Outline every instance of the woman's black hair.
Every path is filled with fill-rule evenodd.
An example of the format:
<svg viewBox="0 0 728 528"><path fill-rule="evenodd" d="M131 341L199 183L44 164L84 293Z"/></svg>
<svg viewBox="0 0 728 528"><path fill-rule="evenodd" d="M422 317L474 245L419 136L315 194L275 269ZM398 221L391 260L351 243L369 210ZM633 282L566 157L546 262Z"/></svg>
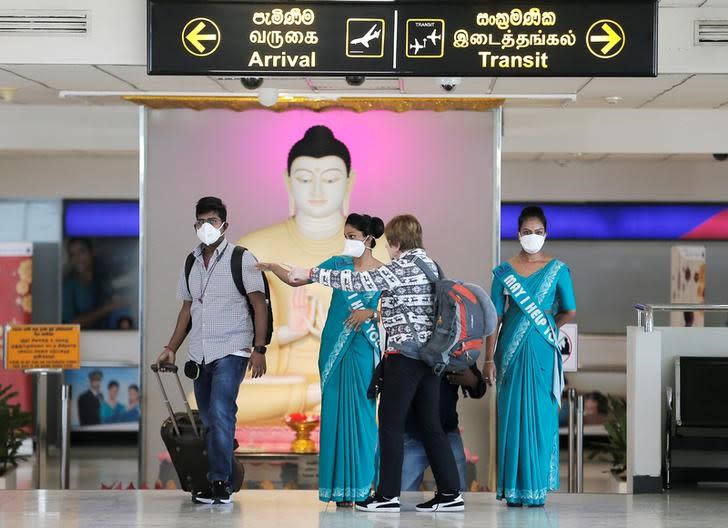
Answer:
<svg viewBox="0 0 728 528"><path fill-rule="evenodd" d="M542 208L538 206L526 206L521 212L518 219L518 230L520 231L524 222L529 219L535 218L539 220L543 224L545 232L547 229L547 221L546 217Z"/></svg>
<svg viewBox="0 0 728 528"><path fill-rule="evenodd" d="M368 215L352 213L347 218L345 223L361 232L366 236L372 237L372 248L376 247L376 239L378 239L384 234L385 226L383 220L377 217L372 217Z"/></svg>
<svg viewBox="0 0 728 528"><path fill-rule="evenodd" d="M109 382L107 386L107 389L110 389L115 386L117 388L119 388L119 383L115 380L113 380Z"/></svg>
<svg viewBox="0 0 728 528"><path fill-rule="evenodd" d="M342 159L346 166L347 178L351 169L351 160L350 153L346 145L335 137L332 131L328 127L321 125L317 125L310 128L305 132L304 137L294 144L290 150L288 155L287 166L289 174L291 169L292 164L295 159L302 156L309 156L315 158L320 158L331 155L336 156Z"/></svg>

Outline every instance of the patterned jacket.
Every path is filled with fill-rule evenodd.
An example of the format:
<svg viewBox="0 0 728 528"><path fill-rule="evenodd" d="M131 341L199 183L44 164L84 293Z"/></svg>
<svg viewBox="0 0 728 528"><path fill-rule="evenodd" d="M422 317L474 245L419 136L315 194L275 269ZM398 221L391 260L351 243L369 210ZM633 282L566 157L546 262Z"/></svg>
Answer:
<svg viewBox="0 0 728 528"><path fill-rule="evenodd" d="M354 272L350 270L327 270L314 268L311 273L311 280L329 287L351 292L382 291L382 323L387 333L388 353L399 352L408 357L420 359L416 349L430 339L434 325L434 286L414 262L417 257L425 262L438 275L437 266L421 248L404 252L399 258L377 269L363 272Z"/></svg>

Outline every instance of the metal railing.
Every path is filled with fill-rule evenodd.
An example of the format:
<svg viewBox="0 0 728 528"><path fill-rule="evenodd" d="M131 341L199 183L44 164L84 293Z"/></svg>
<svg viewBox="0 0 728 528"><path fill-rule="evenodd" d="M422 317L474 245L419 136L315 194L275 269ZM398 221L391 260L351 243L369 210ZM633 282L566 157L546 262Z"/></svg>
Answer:
<svg viewBox="0 0 728 528"><path fill-rule="evenodd" d="M583 426L584 404L584 399L583 395L578 395L574 388L569 388L567 392L569 411L568 436L568 478L567 480L569 493L583 493L584 468L583 465L583 440L584 430Z"/></svg>
<svg viewBox="0 0 728 528"><path fill-rule="evenodd" d="M689 304L684 303L680 304L636 304L635 309L637 310L638 326L642 326L645 332L649 333L653 331L654 327L654 313L660 311L664 312L681 311L704 312L728 312L728 304Z"/></svg>

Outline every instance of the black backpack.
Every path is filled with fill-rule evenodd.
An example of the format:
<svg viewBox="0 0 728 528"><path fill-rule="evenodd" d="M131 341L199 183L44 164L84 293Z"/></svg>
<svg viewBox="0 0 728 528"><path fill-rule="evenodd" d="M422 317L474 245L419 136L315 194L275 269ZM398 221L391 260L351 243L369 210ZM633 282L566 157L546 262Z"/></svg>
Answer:
<svg viewBox="0 0 728 528"><path fill-rule="evenodd" d="M234 282L240 294L247 300L253 322L255 319L255 315L253 306L250 302L242 279L242 261L243 255L247 249L241 246L234 246L231 258L231 271ZM265 273L261 272L264 284L264 292L267 308L267 329L265 345L269 345L272 339L273 325L273 316L271 302L269 285ZM189 277L195 261L194 253L190 253L187 257L185 263L185 276L188 292L190 291L189 284ZM191 328L191 320L187 330L189 332Z"/></svg>

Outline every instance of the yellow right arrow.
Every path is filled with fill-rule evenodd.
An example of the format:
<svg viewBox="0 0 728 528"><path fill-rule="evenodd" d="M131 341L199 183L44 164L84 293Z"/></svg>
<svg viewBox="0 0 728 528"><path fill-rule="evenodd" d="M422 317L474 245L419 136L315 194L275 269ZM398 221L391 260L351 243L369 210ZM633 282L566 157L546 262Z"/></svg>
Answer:
<svg viewBox="0 0 728 528"><path fill-rule="evenodd" d="M590 42L606 42L605 46L601 49L601 53L605 55L609 53L623 38L616 32L615 32L609 24L605 22L600 28L607 34L603 35L590 36Z"/></svg>
<svg viewBox="0 0 728 528"><path fill-rule="evenodd" d="M191 32L188 33L185 38L197 49L199 53L203 53L205 51L205 47L199 41L211 41L217 40L217 35L213 33L214 34L199 34L205 27L205 22L200 21Z"/></svg>

